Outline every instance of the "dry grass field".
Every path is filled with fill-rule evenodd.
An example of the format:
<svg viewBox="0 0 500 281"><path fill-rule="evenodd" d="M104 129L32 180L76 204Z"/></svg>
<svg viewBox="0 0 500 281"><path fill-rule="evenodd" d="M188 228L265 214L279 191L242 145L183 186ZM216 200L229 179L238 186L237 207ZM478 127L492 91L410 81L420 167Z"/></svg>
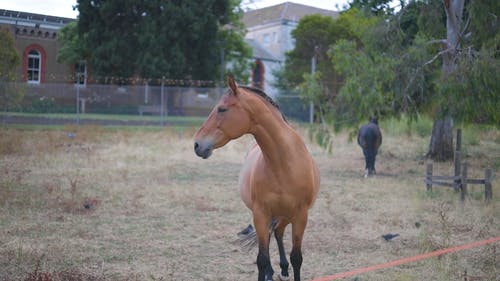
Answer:
<svg viewBox="0 0 500 281"><path fill-rule="evenodd" d="M253 141L251 137L244 137L216 151L210 159L203 160L194 156L192 137L196 128L152 130L116 130L82 126L52 130L0 128L0 280L54 281L61 280L257 280L256 249L246 253L236 242L236 233L251 223L251 215L239 198L237 178L246 150ZM464 145L472 177L484 177L484 167L492 167L495 175L493 183L493 200L488 205L483 202L483 186L469 186L470 193L463 205L458 194L449 188L437 188L427 194L423 181L425 169L423 157L430 138L395 132L388 123L382 126L384 140L377 161L377 175L366 179L362 177L364 164L361 151L355 142L348 142L347 132L334 135L331 154L306 140L321 169L322 185L316 204L311 210L303 245L304 259L302 277L306 280L377 264L453 246L500 236L500 132L496 130L464 130ZM350 277L344 280L500 280L500 244L496 243L438 257ZM437 163L434 174L452 174L452 163ZM271 252L274 269L279 269L276 242L272 241ZM387 233L399 233L398 237L387 243L380 237ZM285 247L290 250L290 227L285 235ZM304 137L308 139L307 128L298 128ZM75 138L69 138L67 132L76 132Z"/></svg>

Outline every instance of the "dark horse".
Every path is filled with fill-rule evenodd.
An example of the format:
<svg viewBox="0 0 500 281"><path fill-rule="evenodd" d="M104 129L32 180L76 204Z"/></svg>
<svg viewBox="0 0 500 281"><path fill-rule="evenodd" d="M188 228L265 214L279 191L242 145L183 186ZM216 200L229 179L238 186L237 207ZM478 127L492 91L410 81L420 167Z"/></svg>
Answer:
<svg viewBox="0 0 500 281"><path fill-rule="evenodd" d="M378 150L382 142L382 135L380 130L378 126L378 121L377 117L370 118L370 122L364 125L359 129L358 136L357 140L363 151L365 158L365 177L368 177L369 175L376 174L375 165L375 161Z"/></svg>

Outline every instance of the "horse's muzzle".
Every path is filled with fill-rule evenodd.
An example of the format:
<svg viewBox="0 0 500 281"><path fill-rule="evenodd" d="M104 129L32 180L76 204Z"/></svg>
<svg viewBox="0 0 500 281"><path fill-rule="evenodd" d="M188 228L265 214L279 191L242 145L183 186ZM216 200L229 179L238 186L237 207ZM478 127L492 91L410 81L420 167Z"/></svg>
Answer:
<svg viewBox="0 0 500 281"><path fill-rule="evenodd" d="M202 157L200 158L206 159L211 156L213 148L213 146L211 142L205 141L195 141L194 146L194 150L197 156Z"/></svg>

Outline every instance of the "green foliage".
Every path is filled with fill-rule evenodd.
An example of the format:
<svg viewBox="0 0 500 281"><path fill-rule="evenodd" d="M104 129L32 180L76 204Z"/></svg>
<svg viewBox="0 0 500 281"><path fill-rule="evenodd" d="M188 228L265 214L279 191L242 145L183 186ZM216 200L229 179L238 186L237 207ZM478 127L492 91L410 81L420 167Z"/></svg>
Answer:
<svg viewBox="0 0 500 281"><path fill-rule="evenodd" d="M402 17L403 16L407 15L411 18L409 20L415 24L416 24L416 33L420 34L432 39L441 39L446 37L446 16L445 12L443 8L443 4L442 0L427 0L425 1L413 1L407 6L408 8L401 12Z"/></svg>
<svg viewBox="0 0 500 281"><path fill-rule="evenodd" d="M224 48L227 60L234 60L236 72L242 70L245 61L251 54L250 50L243 42L243 29L240 22L241 12L237 8L240 1L235 0L189 1L173 1L157 0L149 1L129 0L87 1L79 0L77 6L79 11L78 32L86 50L92 50L89 60L93 72L99 76L108 76L131 77L135 75L150 78L213 80L218 79L221 67L220 49Z"/></svg>
<svg viewBox="0 0 500 281"><path fill-rule="evenodd" d="M458 58L457 67L454 72L448 76L441 79L438 85L439 89L439 98L438 102L443 107L443 111L448 112L458 121L469 123L480 123L500 125L500 83L498 83L498 69L500 69L500 59L495 56L495 52L492 50L483 49L477 52L464 53Z"/></svg>
<svg viewBox="0 0 500 281"><path fill-rule="evenodd" d="M42 96L42 97L35 99L32 100L31 109L30 107L29 112L34 113L53 113L58 112L58 106L53 97L48 97Z"/></svg>
<svg viewBox="0 0 500 281"><path fill-rule="evenodd" d="M420 114L418 117L411 117L411 118L406 115L402 115L398 117L393 117L378 121L381 129L385 134L393 136L403 136L405 135L410 136L414 134L420 137L428 137L432 134L433 121L429 118Z"/></svg>
<svg viewBox="0 0 500 281"><path fill-rule="evenodd" d="M299 85L299 96L304 100L308 102L313 102L316 112L322 123L324 123L325 119L325 114L332 111L330 107L333 104L327 100L331 97L323 94L327 91L324 87L324 85L320 82L322 78L322 73L318 71L313 74L305 73L303 76L305 81Z"/></svg>
<svg viewBox="0 0 500 281"><path fill-rule="evenodd" d="M361 122L373 115L398 117L403 113L413 121L422 112L430 108L434 87L433 81L439 68L437 63L425 64L437 50L432 44L428 44L429 38L420 32L418 18L426 17L415 3L406 7L400 14L390 18L366 16L356 10L349 10L351 32L356 35L357 41L341 41L331 47L329 53L332 59L334 67L345 77L344 84L336 101L334 118L336 126L341 126L355 127Z"/></svg>
<svg viewBox="0 0 500 281"><path fill-rule="evenodd" d="M323 73L323 78L322 84L330 86L334 86L333 82L337 80L332 66L326 55L329 45L333 43L338 38L343 38L348 36L347 31L342 26L336 25L332 17L317 15L310 15L301 19L296 29L292 30L292 36L295 40L295 48L286 55L285 68L281 74L289 87L295 87L304 82L303 73L311 73L311 61L313 56L316 56L316 70Z"/></svg>
<svg viewBox="0 0 500 281"><path fill-rule="evenodd" d="M489 49L495 49L498 51L500 47L500 22L499 18L500 14L500 1L492 0L484 0L480 1L469 1L467 6L470 17L470 32L474 35L471 39L471 43L477 50L483 47Z"/></svg>
<svg viewBox="0 0 500 281"><path fill-rule="evenodd" d="M74 64L79 62L84 59L88 58L90 56L90 52L84 47L84 39L78 35L77 22L73 21L64 26L58 33L58 40L61 46L58 50L57 61L69 64Z"/></svg>
<svg viewBox="0 0 500 281"><path fill-rule="evenodd" d="M361 120L365 120L368 116L381 115L388 110L392 102L394 95L392 91L390 82L394 79L395 72L391 71L394 65L394 60L389 56L370 56L364 52L357 49L356 43L352 41L342 40L334 45L330 51L331 56L337 70L346 77L344 85L341 89L337 99L338 106L336 108L335 119L341 121L336 125L347 126L356 126Z"/></svg>
<svg viewBox="0 0 500 281"><path fill-rule="evenodd" d="M14 40L8 29L0 28L0 40L2 43L0 46L0 78L3 81L12 81L15 77L14 78L15 72L15 68L20 64L20 59L16 51L14 44Z"/></svg>
<svg viewBox="0 0 500 281"><path fill-rule="evenodd" d="M14 40L8 29L0 28L0 49L0 110L9 110L19 105L25 95L22 90L13 86L12 82L16 80L15 73L16 68L20 63L20 59L16 51L14 44Z"/></svg>
<svg viewBox="0 0 500 281"><path fill-rule="evenodd" d="M327 152L332 154L333 147L332 143L333 141L332 136L333 138L333 133L327 126L321 125L313 125L309 127L308 132L309 139L315 142Z"/></svg>

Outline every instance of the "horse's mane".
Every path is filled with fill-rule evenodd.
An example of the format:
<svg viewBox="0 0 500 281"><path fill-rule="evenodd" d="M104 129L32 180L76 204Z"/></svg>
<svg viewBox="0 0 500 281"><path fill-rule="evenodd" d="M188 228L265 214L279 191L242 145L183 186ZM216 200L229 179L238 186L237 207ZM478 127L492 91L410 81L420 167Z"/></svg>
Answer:
<svg viewBox="0 0 500 281"><path fill-rule="evenodd" d="M269 103L277 109L281 114L286 123L287 121L285 117L281 111L278 104L262 90L257 88L246 86L239 86L239 87L247 90L260 96Z"/></svg>

